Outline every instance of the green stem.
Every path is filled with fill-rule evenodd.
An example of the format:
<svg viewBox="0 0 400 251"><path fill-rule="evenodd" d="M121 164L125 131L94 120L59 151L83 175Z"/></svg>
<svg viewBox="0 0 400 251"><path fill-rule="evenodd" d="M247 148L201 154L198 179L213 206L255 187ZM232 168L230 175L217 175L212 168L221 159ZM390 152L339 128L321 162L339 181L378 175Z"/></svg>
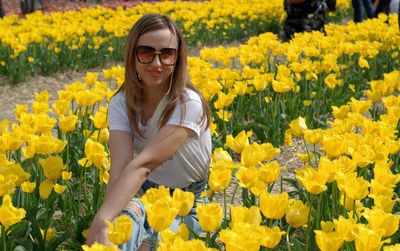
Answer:
<svg viewBox="0 0 400 251"><path fill-rule="evenodd" d="M158 247L158 238L159 234L157 231L156 234L154 244L154 250L157 251Z"/></svg>
<svg viewBox="0 0 400 251"><path fill-rule="evenodd" d="M230 204L233 205L234 205L234 201L238 186L239 186L238 182L237 182L234 189Z"/></svg>
<svg viewBox="0 0 400 251"><path fill-rule="evenodd" d="M223 192L224 200L224 219L226 222L227 218L227 205L226 194L226 190L225 188Z"/></svg>
<svg viewBox="0 0 400 251"><path fill-rule="evenodd" d="M286 237L286 242L288 251L291 251L290 238L290 234L289 234L291 226L289 223L287 230Z"/></svg>
<svg viewBox="0 0 400 251"><path fill-rule="evenodd" d="M7 236L5 227L2 224L1 227L1 234L2 244L3 250L7 250L6 236Z"/></svg>
<svg viewBox="0 0 400 251"><path fill-rule="evenodd" d="M207 247L210 247L211 245L210 241L211 237L211 233L209 232L207 232L206 235L206 243Z"/></svg>

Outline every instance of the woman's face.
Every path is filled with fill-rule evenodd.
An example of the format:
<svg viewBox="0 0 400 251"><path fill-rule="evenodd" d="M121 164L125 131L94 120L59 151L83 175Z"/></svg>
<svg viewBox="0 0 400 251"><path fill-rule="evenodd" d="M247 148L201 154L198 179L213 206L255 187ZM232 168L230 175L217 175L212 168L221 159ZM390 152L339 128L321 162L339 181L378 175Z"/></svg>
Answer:
<svg viewBox="0 0 400 251"><path fill-rule="evenodd" d="M173 71L177 56L178 45L176 36L168 29L161 29L145 33L140 36L137 42L136 53L136 70L140 77L145 88L159 90L163 92L166 92L169 86L168 80Z"/></svg>

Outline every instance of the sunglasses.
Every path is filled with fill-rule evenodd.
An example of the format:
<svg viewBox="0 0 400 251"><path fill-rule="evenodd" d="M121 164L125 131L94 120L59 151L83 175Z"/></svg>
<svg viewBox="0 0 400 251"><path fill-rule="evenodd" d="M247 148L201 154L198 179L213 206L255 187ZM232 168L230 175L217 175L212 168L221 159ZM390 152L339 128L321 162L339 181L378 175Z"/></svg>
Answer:
<svg viewBox="0 0 400 251"><path fill-rule="evenodd" d="M174 48L164 48L159 51L156 51L153 47L147 46L138 46L136 49L136 54L138 62L144 64L148 64L152 63L157 54L159 55L159 58L162 64L166 66L171 66L175 64L176 58L176 51L178 51Z"/></svg>

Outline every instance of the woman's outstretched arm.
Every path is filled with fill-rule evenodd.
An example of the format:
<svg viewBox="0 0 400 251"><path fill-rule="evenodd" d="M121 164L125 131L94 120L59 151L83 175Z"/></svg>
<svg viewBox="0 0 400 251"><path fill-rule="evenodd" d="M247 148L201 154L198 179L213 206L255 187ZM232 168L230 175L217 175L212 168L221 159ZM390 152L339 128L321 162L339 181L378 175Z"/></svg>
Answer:
<svg viewBox="0 0 400 251"><path fill-rule="evenodd" d="M107 244L109 243L105 234L107 229L104 221L113 219L120 214L129 202L132 197L136 194L145 180L148 170L152 171L172 156L188 138L190 134L190 129L181 126L173 125L165 125L160 130L154 139L152 139L141 153L134 159L129 162L121 171L115 180L107 193L102 206L97 213L90 229L87 242L90 246L95 241Z"/></svg>

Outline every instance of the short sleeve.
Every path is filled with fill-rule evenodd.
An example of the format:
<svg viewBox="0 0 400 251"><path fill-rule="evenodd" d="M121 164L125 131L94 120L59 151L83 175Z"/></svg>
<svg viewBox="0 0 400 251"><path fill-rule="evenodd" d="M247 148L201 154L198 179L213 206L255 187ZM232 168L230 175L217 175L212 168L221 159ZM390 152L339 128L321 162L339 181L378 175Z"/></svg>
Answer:
<svg viewBox="0 0 400 251"><path fill-rule="evenodd" d="M199 138L203 125L201 118L203 113L203 108L200 97L196 94L196 98L190 97L186 99L183 105L177 105L171 117L166 124L179 125L191 129ZM185 107L186 111L181 121L182 110L182 106Z"/></svg>
<svg viewBox="0 0 400 251"><path fill-rule="evenodd" d="M125 131L131 133L132 133L130 126L127 110L125 102L125 94L121 92L112 97L108 106L108 111L107 116L109 128L110 131L114 130Z"/></svg>

